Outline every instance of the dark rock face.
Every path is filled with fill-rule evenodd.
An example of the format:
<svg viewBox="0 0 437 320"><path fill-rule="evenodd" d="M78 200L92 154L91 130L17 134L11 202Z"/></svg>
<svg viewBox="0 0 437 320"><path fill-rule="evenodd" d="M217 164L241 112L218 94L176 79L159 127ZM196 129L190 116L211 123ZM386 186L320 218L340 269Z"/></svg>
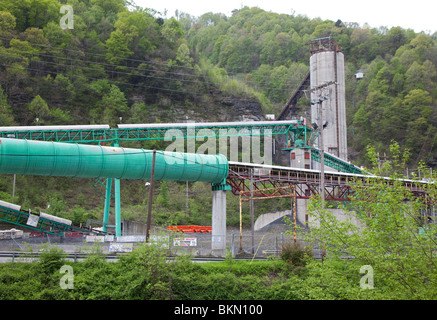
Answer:
<svg viewBox="0 0 437 320"><path fill-rule="evenodd" d="M263 121L264 117L261 106L257 101L250 99L230 97L224 97L220 102L222 106L226 109L227 113L227 120L238 121Z"/></svg>

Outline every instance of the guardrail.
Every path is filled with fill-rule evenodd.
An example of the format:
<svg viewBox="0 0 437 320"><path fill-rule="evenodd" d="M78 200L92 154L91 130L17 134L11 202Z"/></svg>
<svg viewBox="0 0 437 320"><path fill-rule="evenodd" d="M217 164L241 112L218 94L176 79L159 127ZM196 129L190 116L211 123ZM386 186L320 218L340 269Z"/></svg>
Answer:
<svg viewBox="0 0 437 320"><path fill-rule="evenodd" d="M44 254L45 253L37 252L17 252L11 251L13 252L0 252L0 258L12 258L12 262L15 262L15 258L20 258L39 259L42 254ZM64 253L66 254L62 254L64 259L71 259L75 262L79 259L85 259L91 254L79 253ZM120 255L108 254L103 254L100 256L104 256L106 260L107 259L111 260L115 259L119 259Z"/></svg>
<svg viewBox="0 0 437 320"><path fill-rule="evenodd" d="M45 253L35 252L0 252L0 258L12 258L12 263L16 263L15 259L18 258L39 259L40 256ZM81 259L85 259L94 254L78 253L67 253L63 254L63 259L71 259L75 262ZM213 257L192 257L189 259L193 262L218 262L225 261L227 258ZM118 260L122 256L127 254L125 253L120 253L118 254L100 254L107 260ZM268 260L265 258L254 257L256 258L234 258L231 260L238 261L249 261L247 260L261 261ZM175 256L169 256L165 258L169 261L177 259ZM1 262L5 261L0 261Z"/></svg>

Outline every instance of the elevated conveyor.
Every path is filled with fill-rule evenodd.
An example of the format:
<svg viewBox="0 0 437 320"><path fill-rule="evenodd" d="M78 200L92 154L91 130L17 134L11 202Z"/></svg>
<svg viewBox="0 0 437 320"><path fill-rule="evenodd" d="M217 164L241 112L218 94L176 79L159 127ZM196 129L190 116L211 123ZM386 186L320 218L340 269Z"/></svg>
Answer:
<svg viewBox="0 0 437 320"><path fill-rule="evenodd" d="M32 126L0 127L0 137L31 140L73 143L91 143L96 144L104 142L108 143L112 143L124 141L136 141L163 140L167 137L174 137L173 133L178 133L178 138L189 139L197 136L206 137L212 137L257 136L268 134L275 135L282 135L287 134L291 127L298 123L296 120L287 120L285 121L261 121L239 122L202 122L145 124L119 124L116 128L112 128L107 125L83 125L61 126Z"/></svg>
<svg viewBox="0 0 437 320"><path fill-rule="evenodd" d="M72 226L69 220L41 213L37 214L22 210L20 206L3 201L0 201L0 221L1 221L30 229L36 231L42 232L53 235L63 235L67 232L73 232L87 234L98 234L99 232L87 229L80 228Z"/></svg>
<svg viewBox="0 0 437 320"><path fill-rule="evenodd" d="M361 168L350 163L326 152L324 152L324 157L325 165L337 170L341 172L356 174L367 174L366 172L361 169ZM320 153L319 149L313 148L311 148L311 155L313 160L320 163Z"/></svg>
<svg viewBox="0 0 437 320"><path fill-rule="evenodd" d="M149 179L151 175L151 159L153 152L150 150L63 143L0 138L0 174L25 174L34 175L108 178L106 202L109 202L111 186L110 182L113 178L118 185L116 193L116 236L121 236L120 219L119 179ZM320 171L314 170L234 162L230 162L222 155L206 155L156 151L155 180L184 181L201 181L211 183L213 191L225 191L226 189L214 190L214 186L230 186L233 193L237 195L249 192L252 188L254 196L261 197L279 196L284 187L292 186L297 199L307 199L320 193ZM80 230L57 219L48 219L40 215L35 223L36 216L17 208L3 205L0 209L0 220L48 233L57 234ZM373 179L385 179L388 187L392 182L389 178L338 172L325 172L325 199L330 200L348 201L356 186L354 182L359 179L365 184ZM415 197L431 200L427 194L425 181L402 180L405 187L411 190ZM104 226L107 225L107 207L105 202Z"/></svg>
<svg viewBox="0 0 437 320"><path fill-rule="evenodd" d="M284 191L284 187L291 186L295 187L297 199L309 199L320 194L320 171L316 170L257 164L235 162L229 161L229 174L227 178L227 183L231 186L233 195L239 195L240 192L249 193L253 189L253 196L258 197L265 197L280 196ZM370 186L373 181L383 181L389 187L393 185L394 180L390 178L363 174L356 174L350 173L325 171L325 199L337 201L350 201L350 195L354 193L358 180L361 187ZM429 181L405 179L398 179L406 189L411 191L415 197L424 199L428 202L435 202L435 196L428 194L427 187Z"/></svg>
<svg viewBox="0 0 437 320"><path fill-rule="evenodd" d="M311 147L317 134L313 129L299 120L282 120L279 121L220 122L205 122L142 124L118 124L116 128L112 128L108 125L32 126L0 127L0 138L11 138L27 140L89 144L112 143L118 143L122 141L134 141L163 140L167 137L172 138L192 139L198 136L205 138L236 137L244 136L287 135L288 140L291 136L296 143L300 138L304 145L296 146L299 148L306 147L310 148L314 161L320 161L318 149ZM327 166L342 172L362 174L361 169L341 159L325 153L325 162ZM306 77L303 83L309 82ZM293 148L285 148L282 150L289 150Z"/></svg>
<svg viewBox="0 0 437 320"><path fill-rule="evenodd" d="M120 179L151 179L152 173L152 165L155 154L154 180L161 181L197 181L211 183L212 187L221 190L227 190L226 179L228 172L228 161L223 155L208 155L138 149L71 143L53 142L5 138L0 138L0 174L12 174L96 178L107 178L103 227L104 232L108 224L109 211L112 183L114 179L116 230L116 236L121 236L120 187Z"/></svg>
<svg viewBox="0 0 437 320"><path fill-rule="evenodd" d="M0 138L0 174L11 174L99 178L134 179L151 179L153 150L148 150L117 147L110 147L87 145ZM156 151L156 160L154 176L154 180L181 181L195 181L208 182L212 184L220 184L226 179L228 172L228 163L226 157L219 155L206 155L174 152Z"/></svg>

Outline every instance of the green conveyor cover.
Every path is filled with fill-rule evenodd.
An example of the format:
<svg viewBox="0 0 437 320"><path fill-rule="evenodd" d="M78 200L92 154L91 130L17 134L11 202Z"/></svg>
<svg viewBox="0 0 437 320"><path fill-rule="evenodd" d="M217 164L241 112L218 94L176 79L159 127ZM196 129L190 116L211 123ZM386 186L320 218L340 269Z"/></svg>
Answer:
<svg viewBox="0 0 437 320"><path fill-rule="evenodd" d="M151 150L64 143L0 138L0 174L13 174L96 178L141 179L150 179L152 166L153 151ZM222 155L208 155L160 151L156 151L155 170L154 180L181 181L199 181L219 184L227 178L229 168L227 159Z"/></svg>

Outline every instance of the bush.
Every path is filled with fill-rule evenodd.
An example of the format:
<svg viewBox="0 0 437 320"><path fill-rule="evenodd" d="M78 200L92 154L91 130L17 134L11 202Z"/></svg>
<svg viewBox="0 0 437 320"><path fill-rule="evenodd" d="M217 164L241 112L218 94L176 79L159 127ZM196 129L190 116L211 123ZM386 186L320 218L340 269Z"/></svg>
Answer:
<svg viewBox="0 0 437 320"><path fill-rule="evenodd" d="M39 260L42 270L47 274L51 274L57 270L65 263L64 259L65 255L62 249L55 247L51 248L46 245L42 245L44 246L41 246L41 252L42 252L39 258Z"/></svg>
<svg viewBox="0 0 437 320"><path fill-rule="evenodd" d="M298 243L285 242L282 246L282 250L280 255L281 259L290 265L294 267L304 267L312 257L311 251L308 247L304 248Z"/></svg>

